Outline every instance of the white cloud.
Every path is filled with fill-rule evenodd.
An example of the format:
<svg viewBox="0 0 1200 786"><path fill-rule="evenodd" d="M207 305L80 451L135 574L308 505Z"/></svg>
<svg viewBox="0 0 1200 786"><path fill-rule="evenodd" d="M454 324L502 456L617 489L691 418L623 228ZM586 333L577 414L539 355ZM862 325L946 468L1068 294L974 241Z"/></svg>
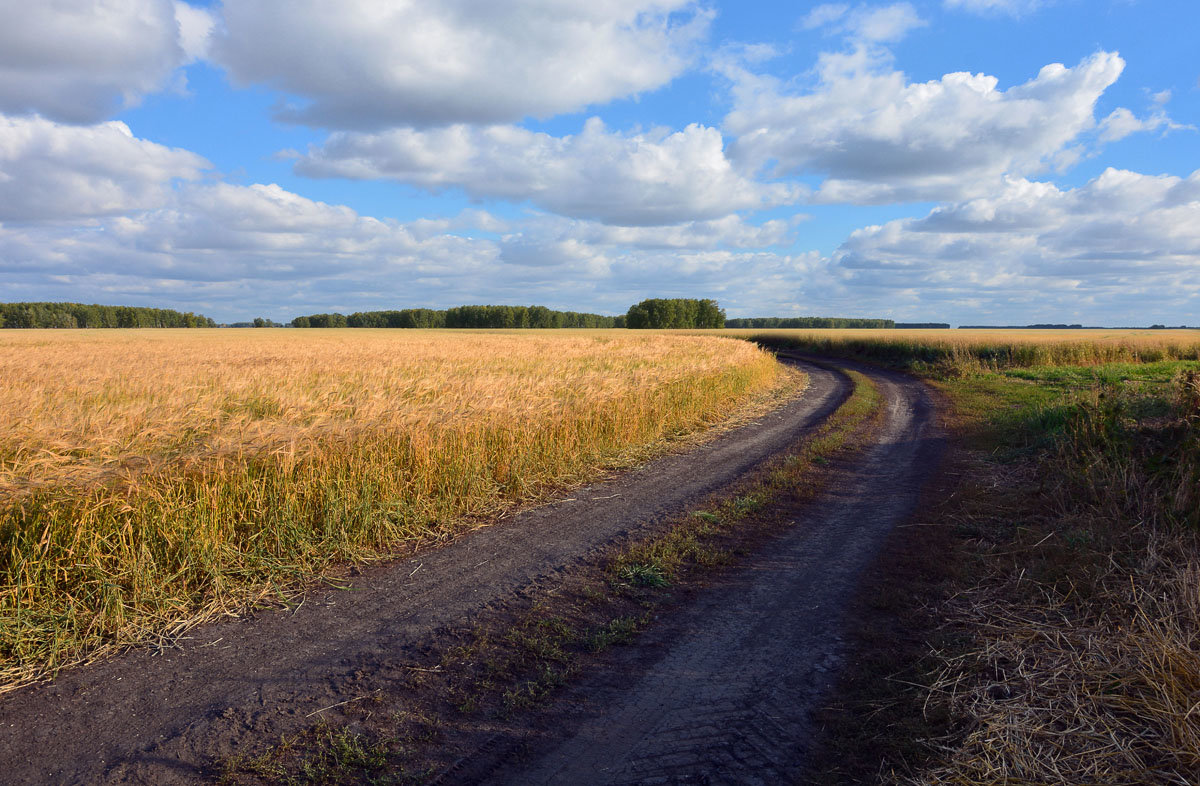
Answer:
<svg viewBox="0 0 1200 786"><path fill-rule="evenodd" d="M179 30L179 43L188 62L199 60L207 57L211 34L215 25L215 19L207 10L192 6L180 0L174 0L173 4Z"/></svg>
<svg viewBox="0 0 1200 786"><path fill-rule="evenodd" d="M827 27L832 32L842 33L857 41L880 43L901 40L910 30L927 25L909 2L900 2L885 6L857 6L852 9L847 4L825 4L815 7L802 20L801 24L806 30Z"/></svg>
<svg viewBox="0 0 1200 786"><path fill-rule="evenodd" d="M197 52L184 50L195 46L204 11L170 0L121 0L99 3L88 0L56 0L52 2L6 2L0 5L0 111L12 114L37 113L62 122L87 123L104 119L123 107L136 104L142 95L164 88L177 67Z"/></svg>
<svg viewBox="0 0 1200 786"><path fill-rule="evenodd" d="M1165 133L1177 130L1195 130L1195 127L1175 123L1167 114L1164 107L1170 98L1170 91L1164 91L1153 96L1152 102L1154 106L1150 114L1142 118L1137 118L1128 108L1121 107L1115 110L1101 122L1099 139L1103 142L1118 141L1137 132L1151 132L1161 130Z"/></svg>
<svg viewBox="0 0 1200 786"><path fill-rule="evenodd" d="M120 286L174 292L189 285L239 289L254 281L283 281L309 292L350 286L379 293L430 277L460 277L480 274L483 265L497 258L496 244L455 235L414 232L403 224L360 215L348 207L310 200L273 185L237 186L219 183L183 187L162 207L94 221L82 226L47 223L0 227L0 271L15 284L23 279L71 281L79 289L87 282L120 281Z"/></svg>
<svg viewBox="0 0 1200 786"><path fill-rule="evenodd" d="M806 93L793 93L777 80L728 67L725 72L734 79L735 106L725 120L725 130L736 136L729 155L746 169L768 166L773 174L816 173L828 176L816 198L821 201L870 203L962 199L990 192L1005 174L1030 174L1070 163L1079 136L1097 125L1093 114L1096 100L1120 76L1125 62L1115 53L1099 52L1070 69L1060 64L1047 65L1030 81L1001 91L994 76L955 72L925 83L911 83L892 66L885 52L859 46L848 52L821 55L816 88Z"/></svg>
<svg viewBox="0 0 1200 786"><path fill-rule="evenodd" d="M170 199L173 180L195 180L211 165L196 154L135 138L123 122L109 122L91 126L60 125L39 117L0 117L0 221L58 221L119 214L161 206Z"/></svg>
<svg viewBox="0 0 1200 786"><path fill-rule="evenodd" d="M281 118L338 129L513 122L529 116L545 117L653 90L673 80L690 65L695 47L707 31L711 13L697 8L693 0L599 0L582 4L573 0L446 0L422 3L379 3L374 0L347 0L333 5L323 0L260 0L254 3L227 3L223 8L223 25L215 34L213 55L239 84L263 83L300 97L307 104L283 110Z"/></svg>
<svg viewBox="0 0 1200 786"><path fill-rule="evenodd" d="M843 18L849 10L849 5L838 3L825 3L815 7L801 20L801 24L804 29L815 29L829 25Z"/></svg>
<svg viewBox="0 0 1200 786"><path fill-rule="evenodd" d="M988 15L1006 14L1015 17L1019 17L1037 11L1042 7L1049 4L1049 0L944 0L945 7L953 9L961 9L966 11Z"/></svg>
<svg viewBox="0 0 1200 786"><path fill-rule="evenodd" d="M340 132L296 162L298 173L316 177L387 178L432 189L461 188L473 197L528 201L562 215L628 225L652 225L721 217L739 210L768 207L791 201L797 197L796 187L756 182L738 173L726 157L720 131L695 124L676 132L661 130L628 135L609 132L598 118L591 118L578 135L554 137L513 126L477 127L462 125L430 130L398 129L376 133Z"/></svg>
<svg viewBox="0 0 1200 786"><path fill-rule="evenodd" d="M1189 177L1152 176L1112 168L1078 189L1062 190L1052 184L1011 178L1000 195L937 208L924 218L900 220L855 231L832 257L848 286L865 293L871 289L915 290L932 303L940 301L962 313L962 302L975 302L981 314L1008 314L1007 320L1059 321L1081 308L1091 312L1090 322L1105 319L1095 314L1114 314L1128 324L1187 320L1185 304L1200 302L1200 169ZM965 313L959 321L974 321Z"/></svg>
<svg viewBox="0 0 1200 786"><path fill-rule="evenodd" d="M692 221L666 226L613 226L591 221L567 219L556 216L542 215L525 220L503 239L507 244L517 243L529 248L553 244L564 244L649 251L689 251L762 249L791 242L793 229L808 216L798 215L789 220L775 219L754 225L735 215L709 221Z"/></svg>

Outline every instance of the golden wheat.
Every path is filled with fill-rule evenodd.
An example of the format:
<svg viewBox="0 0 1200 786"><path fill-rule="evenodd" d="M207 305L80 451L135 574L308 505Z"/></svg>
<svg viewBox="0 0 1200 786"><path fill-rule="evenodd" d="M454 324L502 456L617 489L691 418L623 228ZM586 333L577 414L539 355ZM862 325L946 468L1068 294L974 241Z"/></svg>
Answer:
<svg viewBox="0 0 1200 786"><path fill-rule="evenodd" d="M939 367L953 373L969 373L1006 368L1048 365L1095 365L1119 362L1143 363L1164 360L1200 360L1200 330L1097 330L979 329L957 330L747 329L721 331L721 334L751 339L767 346L789 347L818 353L859 357L917 368Z"/></svg>
<svg viewBox="0 0 1200 786"><path fill-rule="evenodd" d="M635 459L665 438L698 430L729 416L749 395L769 387L778 373L771 357L747 343L707 337L599 330L595 331L190 331L6 332L0 335L0 593L0 682L14 683L109 646L161 634L311 574L337 559L368 558L455 533L469 520L543 497L556 487L593 476L601 467Z"/></svg>

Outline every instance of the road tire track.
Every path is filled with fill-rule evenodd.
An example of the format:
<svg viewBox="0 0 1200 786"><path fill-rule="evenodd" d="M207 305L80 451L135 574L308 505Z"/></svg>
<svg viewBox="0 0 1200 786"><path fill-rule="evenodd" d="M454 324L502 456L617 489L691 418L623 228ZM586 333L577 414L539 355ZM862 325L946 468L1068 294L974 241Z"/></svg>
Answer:
<svg viewBox="0 0 1200 786"><path fill-rule="evenodd" d="M727 574L618 658L606 673L574 687L565 702L574 702L574 723L559 724L557 735L540 743L520 762L509 760L468 767L444 782L480 781L505 784L651 784L684 783L777 784L802 779L814 730L809 717L833 686L843 653L842 631L845 611L863 571L869 566L891 530L910 515L942 455L945 444L934 423L934 407L929 391L914 378L839 361L836 365L865 372L878 384L886 402L885 421L872 447L840 470L841 477L819 499L797 510L794 525L755 556Z"/></svg>

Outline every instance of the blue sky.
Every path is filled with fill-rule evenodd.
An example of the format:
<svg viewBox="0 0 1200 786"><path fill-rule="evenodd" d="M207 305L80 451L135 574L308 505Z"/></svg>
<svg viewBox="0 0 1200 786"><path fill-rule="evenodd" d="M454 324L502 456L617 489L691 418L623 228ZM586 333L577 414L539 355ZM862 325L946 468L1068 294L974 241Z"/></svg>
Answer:
<svg viewBox="0 0 1200 786"><path fill-rule="evenodd" d="M230 321L308 313L495 302L617 313L646 296L716 297L731 315L839 315L966 323L1200 324L1200 59L1195 54L1198 4L1141 0L960 0L888 3L702 3L685 0L446 0L440 3L292 0L62 2L42 5L0 0L0 300L68 300L176 307Z"/></svg>

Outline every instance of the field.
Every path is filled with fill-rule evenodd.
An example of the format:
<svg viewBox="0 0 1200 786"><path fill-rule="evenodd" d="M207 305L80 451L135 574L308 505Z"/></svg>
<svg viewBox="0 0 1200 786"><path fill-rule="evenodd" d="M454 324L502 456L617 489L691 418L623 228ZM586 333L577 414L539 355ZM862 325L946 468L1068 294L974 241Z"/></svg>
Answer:
<svg viewBox="0 0 1200 786"><path fill-rule="evenodd" d="M938 390L957 447L937 492L913 522L897 529L939 577L918 593L913 572L878 577L884 588L867 601L900 620L894 640L873 632L839 700L851 707L828 783L891 772L900 783L1186 782L1200 767L1200 595L1200 333L1193 331L413 331L356 329L315 331L35 331L0 333L0 411L20 414L0 424L0 691L125 644L169 639L199 621L277 598L347 562L387 559L478 526L515 507L551 499L565 488L662 451L676 438L702 431L780 389L779 366L754 343L902 368ZM670 582L676 553L692 548L686 523L678 546L630 551L615 573ZM684 520L707 529L714 513Z"/></svg>
<svg viewBox="0 0 1200 786"><path fill-rule="evenodd" d="M726 334L753 339L767 346L787 346L824 354L857 357L901 366L922 372L943 373L951 369L956 374L979 372L1008 368L1063 365L1089 366L1122 362L1142 363L1169 360L1200 360L1200 331L1191 330L778 330L722 330Z"/></svg>
<svg viewBox="0 0 1200 786"><path fill-rule="evenodd" d="M770 356L748 343L705 337L619 331L422 332L394 331L159 331L6 332L0 336L0 411L17 414L0 422L0 683L12 685L117 645L171 635L196 621L271 596L339 560L379 558L415 544L446 538L511 506L545 499L553 490L649 455L668 439L714 425L773 384L778 370Z"/></svg>

